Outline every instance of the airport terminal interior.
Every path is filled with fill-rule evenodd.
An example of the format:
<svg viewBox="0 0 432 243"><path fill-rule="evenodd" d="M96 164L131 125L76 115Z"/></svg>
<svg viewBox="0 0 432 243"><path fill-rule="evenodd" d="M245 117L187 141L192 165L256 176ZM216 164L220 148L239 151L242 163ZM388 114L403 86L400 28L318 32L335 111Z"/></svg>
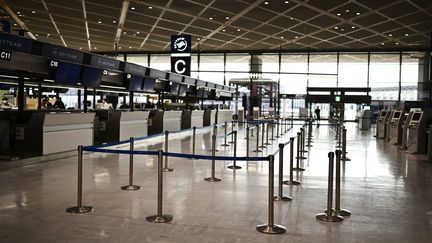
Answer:
<svg viewBox="0 0 432 243"><path fill-rule="evenodd" d="M77 0L0 0L0 210L0 242L347 242L432 242L432 0Z"/></svg>

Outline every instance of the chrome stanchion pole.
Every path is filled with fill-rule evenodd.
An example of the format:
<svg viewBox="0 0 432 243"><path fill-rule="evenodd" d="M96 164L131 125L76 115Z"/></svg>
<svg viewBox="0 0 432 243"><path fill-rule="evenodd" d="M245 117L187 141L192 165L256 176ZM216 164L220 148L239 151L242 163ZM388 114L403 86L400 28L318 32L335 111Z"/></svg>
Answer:
<svg viewBox="0 0 432 243"><path fill-rule="evenodd" d="M158 181L157 190L158 188L157 195L157 214L146 218L147 221L155 223L165 223L169 222L173 220L173 216L171 215L164 215L163 212L163 170L164 172L163 165L163 151L159 149L158 154Z"/></svg>
<svg viewBox="0 0 432 243"><path fill-rule="evenodd" d="M227 142L227 122L225 122L224 133L224 144L221 144L221 146L227 147L225 146L230 146Z"/></svg>
<svg viewBox="0 0 432 243"><path fill-rule="evenodd" d="M134 164L133 160L134 154L133 156L134 146L134 138L132 137L130 137L130 149L131 153L129 155L129 184L125 186L122 186L121 189L124 190L130 191L137 190L141 189L141 186L135 185L133 185L133 174Z"/></svg>
<svg viewBox="0 0 432 243"><path fill-rule="evenodd" d="M336 215L345 216L350 216L351 214L351 212L345 209L341 209L340 197L341 173L340 174L341 166L341 157L342 151L338 150L336 150L336 189L335 202L335 213Z"/></svg>
<svg viewBox="0 0 432 243"><path fill-rule="evenodd" d="M284 128L284 120L285 119L281 118L281 123L282 121L280 132L280 136L283 136L284 134L284 130L283 132Z"/></svg>
<svg viewBox="0 0 432 243"><path fill-rule="evenodd" d="M330 152L328 153L329 161L329 169L328 182L327 209L325 213L321 213L316 215L316 219L327 222L339 222L343 220L343 217L334 214L333 211L332 207L333 193L333 179L334 159L334 152Z"/></svg>
<svg viewBox="0 0 432 243"><path fill-rule="evenodd" d="M302 153L302 157L304 157L304 153L306 153L309 151L305 150L305 129L303 128L300 129L301 133L301 150L300 152Z"/></svg>
<svg viewBox="0 0 432 243"><path fill-rule="evenodd" d="M249 135L250 129L249 127L250 126L246 127L246 140L247 138L246 143L246 157L249 157L249 146L250 148L249 139Z"/></svg>
<svg viewBox="0 0 432 243"><path fill-rule="evenodd" d="M341 143L342 135L342 126L340 123L338 126L338 132L339 130L338 135L339 133L338 137L337 141L338 140L336 148L340 148L342 147Z"/></svg>
<svg viewBox="0 0 432 243"><path fill-rule="evenodd" d="M192 130L193 131L192 142L192 155L195 155L196 145L196 127L194 126Z"/></svg>
<svg viewBox="0 0 432 243"><path fill-rule="evenodd" d="M300 185L301 183L293 179L294 170L293 166L294 162L294 137L290 137L290 179L287 181L282 182L287 185Z"/></svg>
<svg viewBox="0 0 432 243"><path fill-rule="evenodd" d="M342 132L342 139L343 137L342 144L342 160L345 161L351 161L351 159L350 159L345 155L347 154L346 147L346 135L347 137L346 133L347 131L345 127L343 127Z"/></svg>
<svg viewBox="0 0 432 243"><path fill-rule="evenodd" d="M71 207L66 209L66 212L71 213L81 214L82 213L87 213L93 210L93 206L83 206L82 203L82 180L83 160L83 146L81 145L79 146L78 147L78 171L77 192L77 206Z"/></svg>
<svg viewBox="0 0 432 243"><path fill-rule="evenodd" d="M278 185L278 195L276 196L274 196L274 200L279 202L290 201L292 200L292 198L288 196L283 196L283 164L284 148L284 144L280 143L282 144L279 144L279 166Z"/></svg>
<svg viewBox="0 0 432 243"><path fill-rule="evenodd" d="M211 173L211 177L205 178L204 179L205 181L212 182L218 182L222 180L220 178L215 178L215 158L216 140L216 134L212 135L212 156Z"/></svg>
<svg viewBox="0 0 432 243"><path fill-rule="evenodd" d="M164 165L164 172L173 172L174 170L175 169L169 168L168 163L168 156L165 156L164 161L165 162ZM165 131L165 152L168 152L169 150L169 141L168 137L169 135L169 131Z"/></svg>
<svg viewBox="0 0 432 243"><path fill-rule="evenodd" d="M288 126L288 118L285 117L285 133L287 133L289 131Z"/></svg>
<svg viewBox="0 0 432 243"><path fill-rule="evenodd" d="M269 124L270 126L269 122L267 122L266 129L266 143L263 144L266 145L271 145L271 143L269 143Z"/></svg>
<svg viewBox="0 0 432 243"><path fill-rule="evenodd" d="M265 131L265 123L262 123L262 127L261 138L261 146L258 147L261 148L267 148L267 147L264 142L264 139L265 135L264 137Z"/></svg>
<svg viewBox="0 0 432 243"><path fill-rule="evenodd" d="M214 124L213 129L213 135L217 136L217 126L218 125ZM213 152L211 151L219 152L219 150L217 149L211 149L208 151Z"/></svg>
<svg viewBox="0 0 432 243"><path fill-rule="evenodd" d="M271 127L271 139L269 140L273 141L277 139L274 138L274 127L275 123L273 119Z"/></svg>
<svg viewBox="0 0 432 243"><path fill-rule="evenodd" d="M293 170L298 171L304 171L305 169L300 167L300 161L301 157L300 154L301 140L300 142L301 137L301 133L299 131L297 134L297 149L296 164L296 168L293 168Z"/></svg>
<svg viewBox="0 0 432 243"><path fill-rule="evenodd" d="M308 133L308 140L306 146L308 147L312 147L312 122L313 121L309 120Z"/></svg>
<svg viewBox="0 0 432 243"><path fill-rule="evenodd" d="M256 134L256 139L257 137L256 142L256 149L251 152L255 152L258 153L263 151L259 150L259 122L256 126L257 133Z"/></svg>
<svg viewBox="0 0 432 243"><path fill-rule="evenodd" d="M234 143L233 147L234 145L233 158L234 158L233 161L233 165L227 167L230 169L241 169L241 167L236 165L237 149L237 131L235 131L233 132L234 136Z"/></svg>
<svg viewBox="0 0 432 243"><path fill-rule="evenodd" d="M268 196L268 223L266 224L256 226L256 230L262 233L271 234L278 234L285 233L286 231L285 227L278 225L274 224L274 203L273 199L274 191L274 157L273 155L269 155L269 174L268 191L269 189Z"/></svg>
<svg viewBox="0 0 432 243"><path fill-rule="evenodd" d="M280 119L278 118L276 118L277 124L276 134L275 138L280 138L279 133L279 128L280 124L278 123L280 123Z"/></svg>
<svg viewBox="0 0 432 243"><path fill-rule="evenodd" d="M233 142L234 138L234 134L233 136L234 128L234 121L231 121L231 141L227 143L234 144L234 140Z"/></svg>

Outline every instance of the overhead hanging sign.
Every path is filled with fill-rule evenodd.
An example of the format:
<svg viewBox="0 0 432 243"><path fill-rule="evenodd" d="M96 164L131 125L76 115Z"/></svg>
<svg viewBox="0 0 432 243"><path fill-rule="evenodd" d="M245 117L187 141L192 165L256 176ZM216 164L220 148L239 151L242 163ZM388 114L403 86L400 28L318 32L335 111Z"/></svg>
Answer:
<svg viewBox="0 0 432 243"><path fill-rule="evenodd" d="M8 50L21 52L26 53L30 53L32 45L32 41L29 39L22 37L0 32L0 48Z"/></svg>
<svg viewBox="0 0 432 243"><path fill-rule="evenodd" d="M10 21L9 21L5 19L0 19L0 30L1 32L5 32L10 33L11 31L11 26Z"/></svg>
<svg viewBox="0 0 432 243"><path fill-rule="evenodd" d="M191 35L171 35L171 72L187 76L190 76L191 70L190 71L191 61L190 53L191 51Z"/></svg>

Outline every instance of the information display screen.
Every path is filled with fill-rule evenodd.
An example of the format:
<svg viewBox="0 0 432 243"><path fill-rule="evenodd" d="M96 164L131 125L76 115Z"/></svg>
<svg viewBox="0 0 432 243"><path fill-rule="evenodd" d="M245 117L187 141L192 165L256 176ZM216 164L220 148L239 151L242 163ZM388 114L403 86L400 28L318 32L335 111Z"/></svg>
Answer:
<svg viewBox="0 0 432 243"><path fill-rule="evenodd" d="M50 76L54 78L55 83L61 84L72 85L76 85L80 77L81 71L81 65L57 61L51 61L49 65L50 65Z"/></svg>
<svg viewBox="0 0 432 243"><path fill-rule="evenodd" d="M82 73L81 82L83 86L88 87L96 88L100 86L102 75L103 70L98 68L88 67L84 67Z"/></svg>
<svg viewBox="0 0 432 243"><path fill-rule="evenodd" d="M155 84L156 80L155 79L146 77L144 80L143 91L146 92L154 92Z"/></svg>
<svg viewBox="0 0 432 243"><path fill-rule="evenodd" d="M179 90L180 86L180 84L173 82L172 81L170 91L169 93L173 95L178 95Z"/></svg>
<svg viewBox="0 0 432 243"><path fill-rule="evenodd" d="M197 97L202 98L204 97L205 89L203 88L198 88L197 93Z"/></svg>
<svg viewBox="0 0 432 243"><path fill-rule="evenodd" d="M128 89L131 91L141 91L142 89L143 79L144 78L136 75L126 74L126 81L128 85Z"/></svg>
<svg viewBox="0 0 432 243"><path fill-rule="evenodd" d="M412 121L419 121L421 117L422 113L417 112L413 114Z"/></svg>
<svg viewBox="0 0 432 243"><path fill-rule="evenodd" d="M387 111L383 111L381 114L381 117L386 117L387 113Z"/></svg>
<svg viewBox="0 0 432 243"><path fill-rule="evenodd" d="M393 118L399 119L401 115L401 111L396 111L394 114Z"/></svg>
<svg viewBox="0 0 432 243"><path fill-rule="evenodd" d="M187 93L188 89L188 86L186 85L180 85L178 96L183 97L185 97Z"/></svg>

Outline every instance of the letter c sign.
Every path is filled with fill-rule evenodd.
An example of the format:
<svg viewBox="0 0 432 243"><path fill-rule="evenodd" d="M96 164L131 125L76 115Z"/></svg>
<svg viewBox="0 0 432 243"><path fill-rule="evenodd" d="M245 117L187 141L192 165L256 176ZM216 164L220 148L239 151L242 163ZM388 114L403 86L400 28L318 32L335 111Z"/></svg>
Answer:
<svg viewBox="0 0 432 243"><path fill-rule="evenodd" d="M171 56L171 71L182 75L190 76L190 71L191 57L181 57Z"/></svg>

